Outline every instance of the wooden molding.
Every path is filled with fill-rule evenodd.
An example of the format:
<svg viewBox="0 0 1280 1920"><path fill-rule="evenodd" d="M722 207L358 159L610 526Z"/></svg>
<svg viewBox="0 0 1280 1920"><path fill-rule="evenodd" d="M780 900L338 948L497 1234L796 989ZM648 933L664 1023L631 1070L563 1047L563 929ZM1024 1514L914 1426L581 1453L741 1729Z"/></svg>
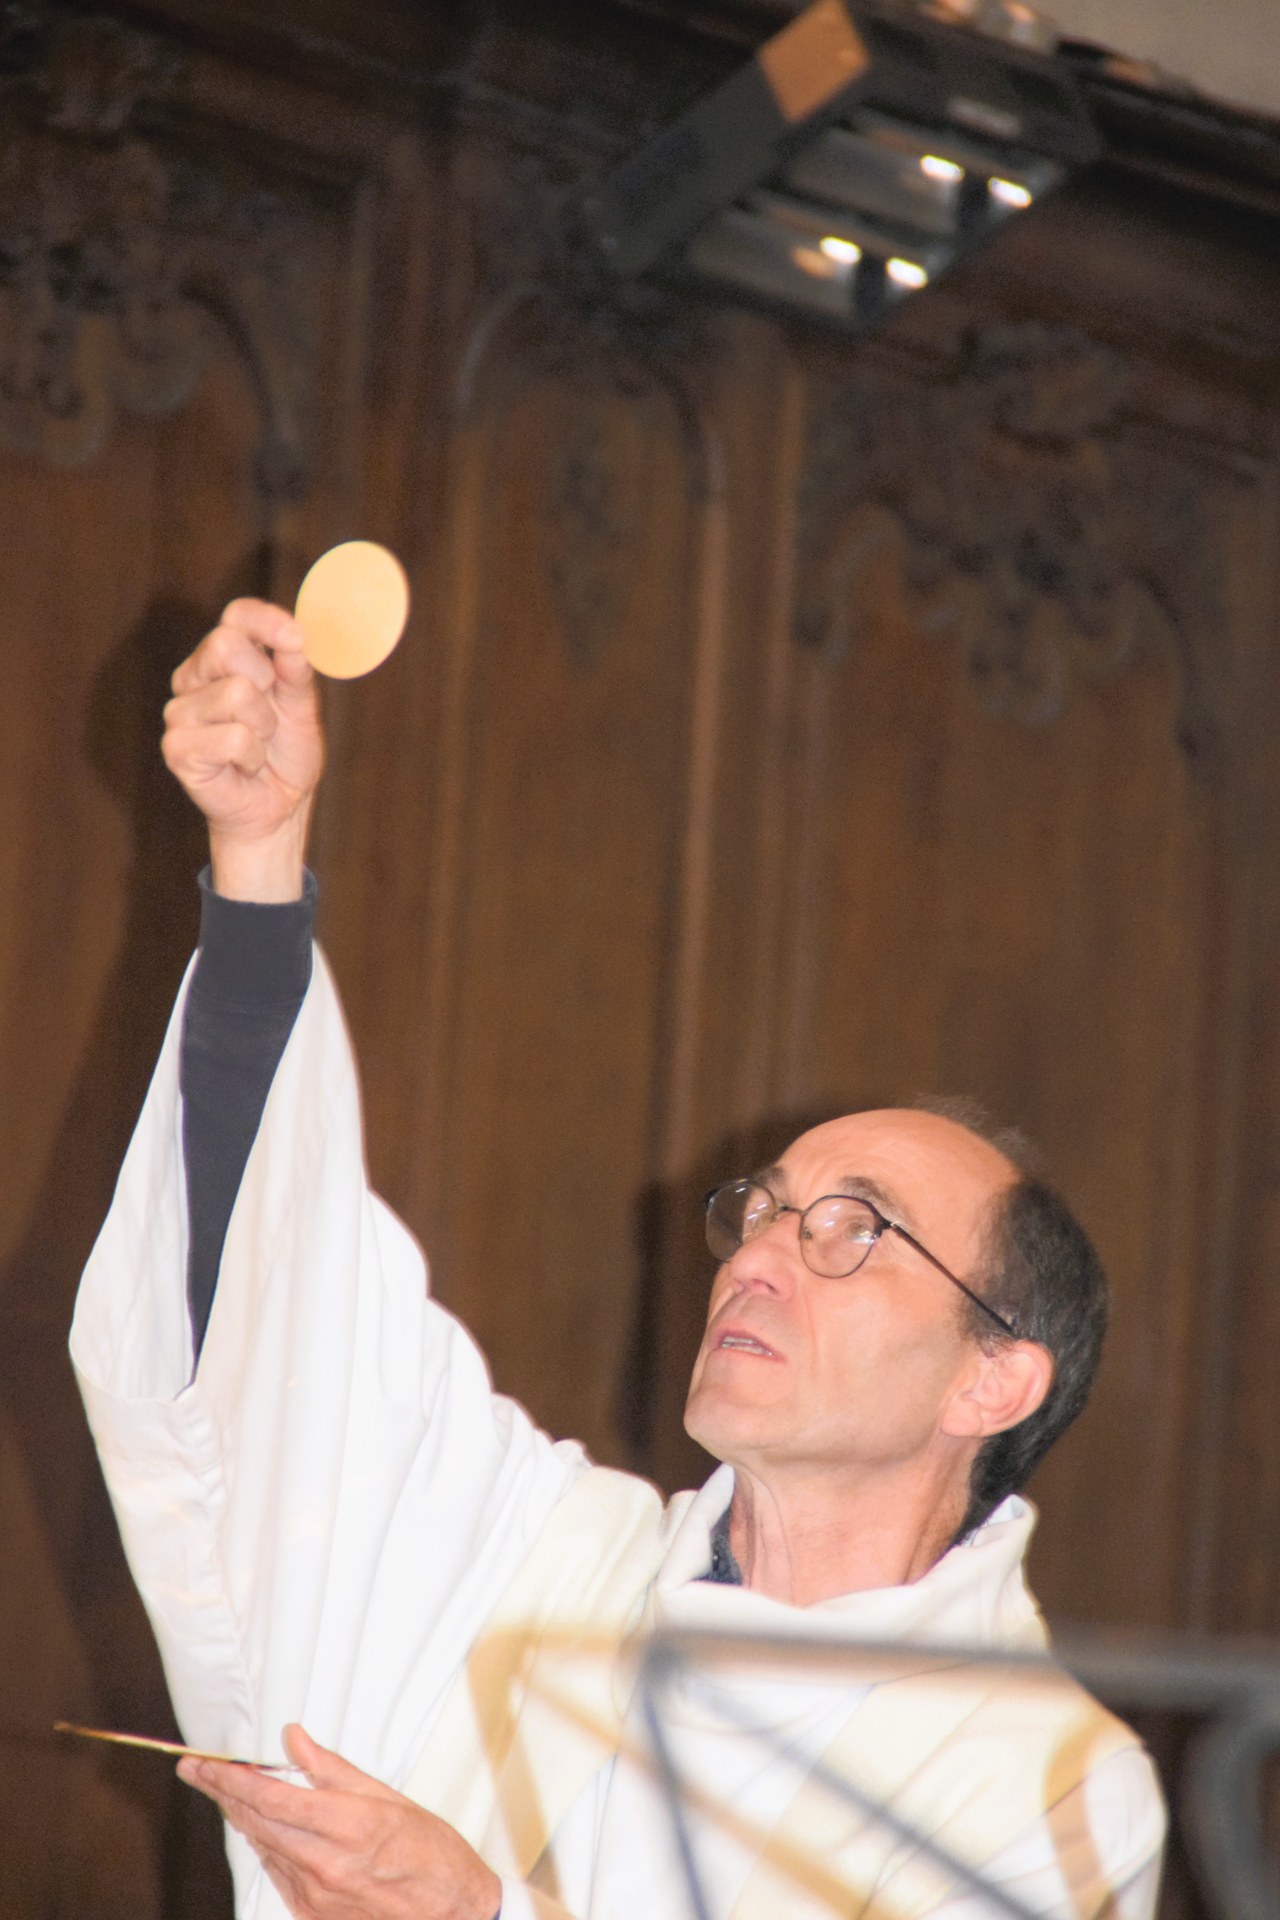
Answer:
<svg viewBox="0 0 1280 1920"><path fill-rule="evenodd" d="M1160 458L1129 429L1138 372L1123 354L1074 330L1029 323L976 326L963 339L958 360L937 374L914 374L869 354L813 413L801 500L798 632L801 641L838 660L856 643L869 568L891 558L922 632L955 644L982 707L1034 726L1057 720L1077 683L1106 683L1154 648L1173 656L1181 681L1179 739L1193 760L1211 758L1222 723L1221 702L1189 635L1223 628L1222 584L1208 527L1203 473L1192 480L1185 459Z"/></svg>
<svg viewBox="0 0 1280 1920"><path fill-rule="evenodd" d="M297 498L308 485L316 378L313 202L275 155L244 156L225 126L210 128L181 113L186 66L172 44L103 15L64 16L42 6L7 18L0 44L6 70L0 88L5 108L0 160L6 189L0 202L0 440L11 448L71 469L89 465L102 453L121 414L163 416L177 411L191 398L214 351L229 344L243 355L257 390L263 423L256 459L257 484L270 499Z"/></svg>

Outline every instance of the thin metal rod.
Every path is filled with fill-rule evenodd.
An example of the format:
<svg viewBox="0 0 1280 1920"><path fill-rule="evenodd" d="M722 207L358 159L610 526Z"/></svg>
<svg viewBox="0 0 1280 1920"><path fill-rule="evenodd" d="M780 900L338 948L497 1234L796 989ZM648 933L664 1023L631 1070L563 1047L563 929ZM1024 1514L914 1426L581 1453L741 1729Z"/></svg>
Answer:
<svg viewBox="0 0 1280 1920"><path fill-rule="evenodd" d="M792 1762L799 1773L823 1784L836 1798L844 1799L870 1815L872 1819L959 1880L967 1891L977 1894L1016 1920L1043 1920L1043 1915L1028 1907L916 1826L844 1775L839 1774L821 1759L813 1759L788 1739L740 1708L724 1690L706 1682L703 1676L691 1676L685 1683L696 1686L706 1701L739 1730Z"/></svg>
<svg viewBox="0 0 1280 1920"><path fill-rule="evenodd" d="M787 1635L693 1629L655 1634L645 1652L645 1662L669 1660L679 1665L725 1655L761 1657L799 1667L808 1664L900 1667L905 1657L918 1672L984 1666L1052 1677L1064 1669L1084 1684L1135 1705L1223 1708L1238 1700L1254 1708L1259 1695L1280 1697L1280 1654L1246 1641L1237 1645L1188 1636L1095 1634L1077 1629L1055 1637L1051 1652L982 1648L952 1643L857 1641L830 1635L799 1638Z"/></svg>
<svg viewBox="0 0 1280 1920"><path fill-rule="evenodd" d="M686 1814L683 1787L661 1721L653 1691L654 1681L652 1675L647 1682L643 1672L640 1683L643 1690L643 1709L657 1766L658 1773L686 1883L690 1904L695 1920L711 1920L710 1911L697 1866Z"/></svg>
<svg viewBox="0 0 1280 1920"><path fill-rule="evenodd" d="M1205 1890L1228 1920L1275 1920L1280 1910L1280 1876L1267 1850L1262 1809L1262 1784L1265 1766L1280 1744L1280 1731L1273 1703L1271 1716L1248 1716L1215 1724L1198 1737L1193 1748L1184 1794L1189 1842Z"/></svg>
<svg viewBox="0 0 1280 1920"><path fill-rule="evenodd" d="M787 1759L833 1794L856 1806L1015 1920L1034 1920L1021 1903L849 1780L740 1707L714 1673L716 1656L768 1660L771 1665L885 1667L900 1669L905 1657L918 1677L984 1666L1051 1680L1065 1669L1079 1680L1128 1703L1217 1714L1217 1724L1199 1741L1184 1797L1185 1828L1204 1875L1206 1893L1222 1920L1275 1920L1280 1910L1280 1875L1266 1848L1261 1812L1264 1768L1280 1747L1280 1657L1255 1643L1233 1644L1171 1635L1115 1636L1078 1631L1061 1638L1049 1654L921 1643L854 1642L829 1636L806 1638L705 1629L654 1634L643 1655L639 1685L697 1920L707 1920L706 1895L697 1879L677 1775L661 1725L657 1696L680 1681L695 1688L725 1721Z"/></svg>

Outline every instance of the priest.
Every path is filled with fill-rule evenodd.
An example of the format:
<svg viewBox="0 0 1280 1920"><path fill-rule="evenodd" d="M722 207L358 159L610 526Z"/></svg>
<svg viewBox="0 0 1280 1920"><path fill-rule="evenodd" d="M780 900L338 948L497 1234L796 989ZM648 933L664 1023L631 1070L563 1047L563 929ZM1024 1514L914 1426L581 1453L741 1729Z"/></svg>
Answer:
<svg viewBox="0 0 1280 1920"><path fill-rule="evenodd" d="M175 675L163 751L210 826L201 940L76 1308L72 1353L131 1564L155 1629L184 1737L195 1747L293 1767L288 1773L184 1760L182 1776L223 1808L240 1920L674 1920L700 1909L716 1920L973 1920L1009 1910L1081 1920L1151 1920L1164 1818L1154 1770L1133 1734L1047 1661L1045 1628L1022 1574L1035 1513L1017 1489L1086 1399L1105 1324L1105 1287L1092 1247L1057 1197L1019 1164L1016 1148L941 1110L866 1112L829 1121L710 1197L706 1232L717 1266L686 1409L688 1431L723 1463L702 1489L672 1499L541 1432L521 1407L496 1394L467 1331L431 1299L419 1248L365 1181L358 1086L334 986L310 936L315 896L304 853L324 752L315 690L291 616L259 601L236 601ZM673 1824L636 1667L647 1638L664 1627L726 1635L712 1666L663 1697L665 1742L683 1783L683 1822ZM796 1643L791 1658L753 1659L732 1638L756 1633Z"/></svg>

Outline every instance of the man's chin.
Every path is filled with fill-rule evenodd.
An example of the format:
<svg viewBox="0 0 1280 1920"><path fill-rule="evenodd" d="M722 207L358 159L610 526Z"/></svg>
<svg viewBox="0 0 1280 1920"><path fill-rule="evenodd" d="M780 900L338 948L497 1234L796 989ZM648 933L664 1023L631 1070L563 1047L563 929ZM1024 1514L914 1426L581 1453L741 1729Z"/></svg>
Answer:
<svg viewBox="0 0 1280 1920"><path fill-rule="evenodd" d="M767 1442L777 1423L775 1414L755 1404L701 1381L689 1394L684 1413L685 1432L705 1451L721 1461L729 1460L744 1452L751 1452Z"/></svg>

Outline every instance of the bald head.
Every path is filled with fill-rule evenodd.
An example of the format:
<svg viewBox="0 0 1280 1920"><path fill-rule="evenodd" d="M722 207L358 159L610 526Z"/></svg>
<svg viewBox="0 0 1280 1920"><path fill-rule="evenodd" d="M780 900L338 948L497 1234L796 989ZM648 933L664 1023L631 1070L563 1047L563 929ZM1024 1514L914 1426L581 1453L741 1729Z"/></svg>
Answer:
<svg viewBox="0 0 1280 1920"><path fill-rule="evenodd" d="M995 1203L1020 1177L1018 1168L1004 1152L963 1123L916 1107L863 1111L826 1122L801 1135L761 1177L778 1198L799 1205L790 1192L819 1181L813 1192L847 1192L868 1198L896 1224L903 1226L957 1275L968 1276L980 1267L986 1230ZM830 1188L819 1184L826 1179L836 1179Z"/></svg>

